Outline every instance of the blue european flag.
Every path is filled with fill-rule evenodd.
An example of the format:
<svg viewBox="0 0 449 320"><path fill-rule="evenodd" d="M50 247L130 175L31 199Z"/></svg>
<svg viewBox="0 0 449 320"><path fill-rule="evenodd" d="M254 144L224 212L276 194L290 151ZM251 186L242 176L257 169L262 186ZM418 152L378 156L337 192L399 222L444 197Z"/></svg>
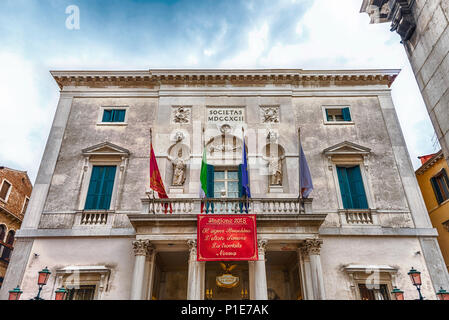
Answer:
<svg viewBox="0 0 449 320"><path fill-rule="evenodd" d="M241 181L242 185L242 196L246 196L247 198L251 198L250 188L249 184L248 169L246 147L245 141L243 141L242 160L242 168L241 166L242 171L241 175L242 177Z"/></svg>

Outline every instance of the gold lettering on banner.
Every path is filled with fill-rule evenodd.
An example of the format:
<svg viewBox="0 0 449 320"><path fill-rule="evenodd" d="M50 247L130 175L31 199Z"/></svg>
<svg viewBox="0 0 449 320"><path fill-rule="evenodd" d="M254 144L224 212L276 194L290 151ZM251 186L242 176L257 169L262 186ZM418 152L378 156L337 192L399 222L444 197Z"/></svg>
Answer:
<svg viewBox="0 0 449 320"><path fill-rule="evenodd" d="M204 236L204 241L211 242L207 245L214 249L217 249L216 254L217 257L230 257L237 256L238 252L233 249L239 249L243 248L242 242L251 241L250 237L253 231L246 226L248 222L248 218L244 218L240 217L236 218L217 218L211 217L206 219L208 224L213 224L215 228L204 227L201 232Z"/></svg>

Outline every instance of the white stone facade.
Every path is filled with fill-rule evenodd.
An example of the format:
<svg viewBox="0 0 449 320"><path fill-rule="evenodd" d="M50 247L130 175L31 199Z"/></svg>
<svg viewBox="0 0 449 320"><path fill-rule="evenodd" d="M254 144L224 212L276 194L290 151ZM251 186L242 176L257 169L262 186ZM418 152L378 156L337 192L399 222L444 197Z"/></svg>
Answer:
<svg viewBox="0 0 449 320"><path fill-rule="evenodd" d="M435 289L448 286L447 272L417 184L388 88L398 74L398 70L312 71L296 70L152 70L135 72L51 72L61 89L60 101L28 209L1 293L1 299L7 298L7 291L19 283L24 292L24 299L34 296L37 272L46 265L52 272L50 283L44 288L43 298L52 299L56 288L62 286L95 286L94 299L206 299L213 288L212 299L240 299L248 289L248 299L361 299L359 284L385 285L389 293L394 285L405 291L406 298L415 299L416 293L406 273L413 267L422 272L424 297L435 300ZM212 286L221 266L196 260L196 214L200 214L199 181L202 152L206 144L208 163L224 170L241 164L242 127L246 138L251 190L250 213L257 215L259 261L239 263L235 270L241 280L238 288L226 290ZM336 169L343 165L360 165L369 210L344 210ZM98 211L84 210L92 169L96 165L117 166L109 209ZM162 200L153 199L149 187L150 131L158 164L174 213L165 214ZM310 167L314 188L311 198L299 203L298 172L299 138ZM282 164L282 183L272 186L264 156L275 149ZM101 113L106 107L126 107L126 119L118 124L101 124ZM215 213L236 213L237 200L225 197L215 200ZM328 121L325 110L329 108L350 108L351 121ZM185 160L184 179L173 185L174 168L172 161L179 154ZM208 118L213 113L223 119Z"/></svg>

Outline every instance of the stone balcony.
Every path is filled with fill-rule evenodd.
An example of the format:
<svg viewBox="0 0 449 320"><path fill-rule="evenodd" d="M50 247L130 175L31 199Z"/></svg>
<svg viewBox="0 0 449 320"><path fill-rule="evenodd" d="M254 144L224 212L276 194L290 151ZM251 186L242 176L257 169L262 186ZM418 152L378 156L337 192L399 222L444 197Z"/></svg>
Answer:
<svg viewBox="0 0 449 320"><path fill-rule="evenodd" d="M312 203L313 199L302 199L301 201L297 198L252 198L248 199L230 198L211 198L206 200L198 198L181 198L159 199L154 199L150 197L141 199L142 205L142 213L151 214L201 214L201 203L204 202L204 208L203 213L208 214L301 214L313 214Z"/></svg>

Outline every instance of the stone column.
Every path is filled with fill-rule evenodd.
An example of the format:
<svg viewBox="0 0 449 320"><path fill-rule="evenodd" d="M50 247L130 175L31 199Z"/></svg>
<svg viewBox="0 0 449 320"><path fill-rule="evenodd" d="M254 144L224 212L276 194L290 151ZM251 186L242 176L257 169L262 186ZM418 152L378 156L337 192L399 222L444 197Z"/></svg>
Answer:
<svg viewBox="0 0 449 320"><path fill-rule="evenodd" d="M320 248L323 241L320 239L308 239L303 244L303 250L307 252L309 256L310 262L310 270L311 278L313 293L313 298L316 300L325 300L324 279L323 279L321 262L320 255Z"/></svg>
<svg viewBox="0 0 449 320"><path fill-rule="evenodd" d="M267 240L258 240L258 260L254 262L254 290L255 290L254 295L255 300L268 300L267 287L266 273L265 262L265 255Z"/></svg>
<svg viewBox="0 0 449 320"><path fill-rule="evenodd" d="M155 268L156 250L152 247L148 249L147 270L148 277L147 282L148 286L147 291L147 300L152 300L154 279Z"/></svg>
<svg viewBox="0 0 449 320"><path fill-rule="evenodd" d="M310 260L307 249L302 245L297 251L298 257L299 273L299 277L301 280L301 285L303 293L303 300L314 300L314 296L312 284L312 277L311 273Z"/></svg>
<svg viewBox="0 0 449 320"><path fill-rule="evenodd" d="M197 262L197 241L192 239L188 240L189 250L190 250L188 272L188 281L187 296L187 300L201 300L202 294L201 290L204 286L204 279L205 271L204 263Z"/></svg>
<svg viewBox="0 0 449 320"><path fill-rule="evenodd" d="M249 273L249 296L250 300L255 300L255 277L254 273L255 267L255 261L248 261Z"/></svg>
<svg viewBox="0 0 449 320"><path fill-rule="evenodd" d="M133 242L133 247L135 255L135 261L133 275L131 290L131 295L130 300L144 300L144 285L145 271L146 257L148 253L148 250L152 250L152 245L149 240L137 240Z"/></svg>

